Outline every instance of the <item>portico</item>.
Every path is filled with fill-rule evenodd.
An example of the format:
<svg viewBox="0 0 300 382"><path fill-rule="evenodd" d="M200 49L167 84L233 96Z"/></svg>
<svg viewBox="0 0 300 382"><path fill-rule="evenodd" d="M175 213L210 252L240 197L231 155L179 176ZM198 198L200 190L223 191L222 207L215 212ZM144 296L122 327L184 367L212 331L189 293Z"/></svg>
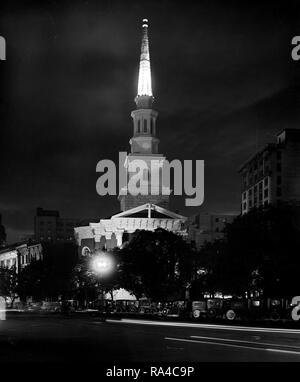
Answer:
<svg viewBox="0 0 300 382"><path fill-rule="evenodd" d="M187 234L185 223L187 219L183 216L151 203L146 204L121 212L107 219L102 219L97 223L91 223L87 226L75 228L75 237L83 255L87 251L93 251L96 249L105 249L109 250L115 247L121 247L123 243L128 241L131 234L138 230L148 230L153 231L158 228L165 229L184 236Z"/></svg>

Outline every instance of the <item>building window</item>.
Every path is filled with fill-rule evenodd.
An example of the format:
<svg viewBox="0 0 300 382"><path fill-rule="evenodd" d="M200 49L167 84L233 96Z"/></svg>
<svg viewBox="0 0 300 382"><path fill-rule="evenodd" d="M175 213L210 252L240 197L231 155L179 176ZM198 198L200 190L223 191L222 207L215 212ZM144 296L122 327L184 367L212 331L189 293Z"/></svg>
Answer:
<svg viewBox="0 0 300 382"><path fill-rule="evenodd" d="M280 161L282 157L282 152L281 151L277 151L277 160Z"/></svg>
<svg viewBox="0 0 300 382"><path fill-rule="evenodd" d="M264 192L264 197L268 197L268 189L265 189Z"/></svg>
<svg viewBox="0 0 300 382"><path fill-rule="evenodd" d="M150 122L150 131L153 136L153 120L151 117Z"/></svg>
<svg viewBox="0 0 300 382"><path fill-rule="evenodd" d="M139 120L138 119L137 133L140 133L140 125L141 121Z"/></svg>
<svg viewBox="0 0 300 382"><path fill-rule="evenodd" d="M215 222L219 222L219 218L215 218Z"/></svg>
<svg viewBox="0 0 300 382"><path fill-rule="evenodd" d="M264 181L264 185L267 186L268 184L268 178L265 178Z"/></svg>
<svg viewBox="0 0 300 382"><path fill-rule="evenodd" d="M281 176L277 176L277 184L281 184L282 183L282 179Z"/></svg>
<svg viewBox="0 0 300 382"><path fill-rule="evenodd" d="M277 163L277 171L280 172L281 170L281 163Z"/></svg>
<svg viewBox="0 0 300 382"><path fill-rule="evenodd" d="M280 187L278 187L277 190L277 196L280 197L282 196L282 191Z"/></svg>
<svg viewBox="0 0 300 382"><path fill-rule="evenodd" d="M144 123L144 132L147 132L147 121L145 118Z"/></svg>

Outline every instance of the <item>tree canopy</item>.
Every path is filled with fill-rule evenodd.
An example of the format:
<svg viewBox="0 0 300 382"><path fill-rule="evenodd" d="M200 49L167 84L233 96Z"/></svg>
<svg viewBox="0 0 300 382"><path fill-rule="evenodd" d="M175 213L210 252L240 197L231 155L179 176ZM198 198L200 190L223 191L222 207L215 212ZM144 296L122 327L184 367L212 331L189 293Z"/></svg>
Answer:
<svg viewBox="0 0 300 382"><path fill-rule="evenodd" d="M221 291L225 293L242 294L248 291L259 291L266 295L287 296L297 293L300 288L298 284L298 271L300 264L300 228L299 209L291 206L282 204L277 206L271 206L252 210L248 213L237 217L232 223L227 225L224 234L224 239L206 244L202 249L199 256L201 265L208 270L205 287L210 291Z"/></svg>
<svg viewBox="0 0 300 382"><path fill-rule="evenodd" d="M171 232L161 229L156 229L154 232L150 231L136 231L131 241L120 252L121 285L125 288L130 291L138 298L145 296L155 300L163 300L175 298L179 299L184 298L186 288L191 279L193 268L193 262L194 252L192 248L182 237Z"/></svg>

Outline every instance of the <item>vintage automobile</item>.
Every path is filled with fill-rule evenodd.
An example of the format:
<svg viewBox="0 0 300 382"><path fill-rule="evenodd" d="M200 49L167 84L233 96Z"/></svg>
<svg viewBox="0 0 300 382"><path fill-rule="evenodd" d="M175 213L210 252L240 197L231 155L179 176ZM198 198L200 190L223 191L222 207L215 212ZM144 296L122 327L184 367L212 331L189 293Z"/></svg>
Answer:
<svg viewBox="0 0 300 382"><path fill-rule="evenodd" d="M199 319L206 315L207 307L207 305L206 300L201 300L197 301L192 301L191 311L191 315L193 319Z"/></svg>
<svg viewBox="0 0 300 382"><path fill-rule="evenodd" d="M39 312L41 311L42 303L43 302L28 302L25 307L26 312L27 311L34 312Z"/></svg>
<svg viewBox="0 0 300 382"><path fill-rule="evenodd" d="M149 300L139 300L138 313L142 315L146 314L149 315L158 315L158 303L152 302Z"/></svg>
<svg viewBox="0 0 300 382"><path fill-rule="evenodd" d="M187 301L182 300L180 301L171 301L159 303L157 305L157 313L159 316L166 317L180 317L184 318L184 317L188 316L188 309L189 311L188 305L189 305Z"/></svg>
<svg viewBox="0 0 300 382"><path fill-rule="evenodd" d="M69 299L71 300L62 300L61 303L61 312L64 313L73 313L77 310L78 310L79 305L79 301L77 300Z"/></svg>
<svg viewBox="0 0 300 382"><path fill-rule="evenodd" d="M288 318L289 302L287 299L281 298L268 298L267 301L267 312L268 310L267 318L269 318L273 321L277 321L281 319Z"/></svg>
<svg viewBox="0 0 300 382"><path fill-rule="evenodd" d="M218 318L223 316L226 309L225 305L227 302L226 300L219 298L209 298L211 299L207 299L207 304L206 317L211 320L212 319Z"/></svg>
<svg viewBox="0 0 300 382"><path fill-rule="evenodd" d="M117 300L113 303L115 304L115 309L116 313L125 313L134 314L138 313L139 302L136 300Z"/></svg>
<svg viewBox="0 0 300 382"><path fill-rule="evenodd" d="M53 302L47 301L43 301L41 307L41 311L46 312L48 312L57 313L61 311L61 303L58 301Z"/></svg>
<svg viewBox="0 0 300 382"><path fill-rule="evenodd" d="M289 304L287 299L279 298L271 297L273 298L256 298L248 299L248 312L247 316L250 320L269 319L273 321L277 321L284 318L287 318L288 312L288 308Z"/></svg>
<svg viewBox="0 0 300 382"><path fill-rule="evenodd" d="M225 300L224 305L223 303L224 312L226 320L231 321L233 321L237 319L244 319L247 315L247 301L243 299L227 299L229 300Z"/></svg>

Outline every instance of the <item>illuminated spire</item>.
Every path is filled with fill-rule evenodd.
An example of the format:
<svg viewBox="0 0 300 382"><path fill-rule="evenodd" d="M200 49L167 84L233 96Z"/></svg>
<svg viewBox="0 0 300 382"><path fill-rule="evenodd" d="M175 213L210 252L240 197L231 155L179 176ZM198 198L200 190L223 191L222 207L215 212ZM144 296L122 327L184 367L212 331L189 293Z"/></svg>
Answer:
<svg viewBox="0 0 300 382"><path fill-rule="evenodd" d="M139 70L138 87L138 91L136 99L137 105L139 101L138 97L139 98L144 96L151 97L151 101L153 101L152 94L151 73L150 60L149 48L148 31L148 19L143 19L143 23L142 26L143 30L141 48L140 63Z"/></svg>

